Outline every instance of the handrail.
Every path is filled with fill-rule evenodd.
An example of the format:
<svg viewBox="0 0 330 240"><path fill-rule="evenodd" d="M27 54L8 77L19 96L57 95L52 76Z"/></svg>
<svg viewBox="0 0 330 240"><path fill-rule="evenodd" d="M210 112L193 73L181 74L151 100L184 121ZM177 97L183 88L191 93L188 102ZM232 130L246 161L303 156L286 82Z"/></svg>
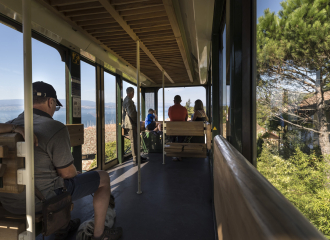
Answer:
<svg viewBox="0 0 330 240"><path fill-rule="evenodd" d="M217 135L214 139L214 161L213 165L214 185L214 201L218 235L219 239L312 239L326 239L281 193L265 178L258 172L256 168L247 161L244 156L221 136Z"/></svg>

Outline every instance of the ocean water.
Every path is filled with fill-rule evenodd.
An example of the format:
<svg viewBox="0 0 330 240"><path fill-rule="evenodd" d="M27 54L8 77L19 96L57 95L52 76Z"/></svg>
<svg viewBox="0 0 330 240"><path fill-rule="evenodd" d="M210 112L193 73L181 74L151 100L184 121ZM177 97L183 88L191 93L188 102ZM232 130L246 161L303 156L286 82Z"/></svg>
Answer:
<svg viewBox="0 0 330 240"><path fill-rule="evenodd" d="M94 126L96 125L96 109L82 109L82 123L83 123L85 127ZM23 112L22 110L18 110L6 111L0 110L0 123L4 123L17 117L17 116ZM111 124L116 123L116 110L115 108L105 109L105 124ZM53 118L58 121L59 121L65 124L66 122L66 113L65 109L61 109L54 114ZM158 120L161 121L163 120L163 109L159 107L158 112ZM168 117L168 108L166 108L165 111L165 119L169 118Z"/></svg>
<svg viewBox="0 0 330 240"><path fill-rule="evenodd" d="M82 123L83 123L85 127L94 126L96 125L96 110L94 109L82 109ZM20 114L22 113L22 110L15 110L11 111L0 111L0 123L4 123L15 118ZM106 109L105 112L105 124L109 124L117 122L116 121L116 111L115 107L110 109ZM61 109L54 114L53 118L56 120L61 122L65 124L66 122L66 113L65 109Z"/></svg>

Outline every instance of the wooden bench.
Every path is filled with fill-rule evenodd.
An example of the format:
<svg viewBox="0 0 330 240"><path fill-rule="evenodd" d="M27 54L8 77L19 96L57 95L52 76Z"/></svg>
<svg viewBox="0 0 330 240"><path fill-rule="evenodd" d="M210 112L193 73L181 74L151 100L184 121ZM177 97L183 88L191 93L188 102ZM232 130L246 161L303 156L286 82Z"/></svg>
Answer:
<svg viewBox="0 0 330 240"><path fill-rule="evenodd" d="M206 143L166 143L164 148L166 156L177 157L192 157L205 158L207 155L207 150L211 150L211 125L207 122L180 122L170 121L165 123L164 129L166 136L184 136L188 137L190 136L194 137L195 136L206 137Z"/></svg>
<svg viewBox="0 0 330 240"><path fill-rule="evenodd" d="M17 170L25 167L25 159L22 157L17 157L17 142L23 142L24 140L20 134L16 133L6 133L4 134L0 134L0 193L8 193L17 194L23 192L26 186L24 185L17 184ZM17 240L20 233L26 232L26 215L19 215L13 214L5 210L0 203L0 240ZM84 140L84 128L83 124L71 124L67 125L70 136L71 147L83 144ZM38 235L41 231L42 225L42 215L37 213L35 217L36 228L36 232Z"/></svg>

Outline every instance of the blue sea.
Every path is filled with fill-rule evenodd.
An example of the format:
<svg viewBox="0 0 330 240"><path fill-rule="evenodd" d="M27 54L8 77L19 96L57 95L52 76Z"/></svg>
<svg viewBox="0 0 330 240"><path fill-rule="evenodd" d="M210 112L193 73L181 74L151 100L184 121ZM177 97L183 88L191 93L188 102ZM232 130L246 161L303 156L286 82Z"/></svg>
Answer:
<svg viewBox="0 0 330 240"><path fill-rule="evenodd" d="M82 109L82 123L83 123L85 127L94 126L96 125L96 109ZM22 110L18 110L6 111L0 110L0 123L4 123L15 118L20 114L22 113ZM105 109L105 124L111 124L116 123L116 110L115 108ZM66 122L66 111L65 109L61 109L55 113L53 117L53 118L65 124ZM159 107L158 116L160 121L164 120L163 119L163 109ZM168 108L166 108L165 111L165 119L168 118Z"/></svg>

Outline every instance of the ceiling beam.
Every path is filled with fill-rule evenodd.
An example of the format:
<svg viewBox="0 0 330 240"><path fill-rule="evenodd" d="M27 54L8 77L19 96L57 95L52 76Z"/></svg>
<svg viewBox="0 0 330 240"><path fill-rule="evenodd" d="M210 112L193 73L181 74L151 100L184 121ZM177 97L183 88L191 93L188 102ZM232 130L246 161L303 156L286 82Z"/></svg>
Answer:
<svg viewBox="0 0 330 240"><path fill-rule="evenodd" d="M131 10L144 8L157 6L161 6L163 5L162 0L151 0L147 2L141 2L128 4L115 6L116 11Z"/></svg>
<svg viewBox="0 0 330 240"><path fill-rule="evenodd" d="M61 6L57 7L58 11L61 12L71 11L78 10L82 10L94 8L97 8L101 6L99 2L87 2L89 3L84 3L71 5Z"/></svg>
<svg viewBox="0 0 330 240"><path fill-rule="evenodd" d="M110 14L123 28L127 33L134 41L138 41L139 39L138 37L126 22L119 14L111 4L110 4L108 0L99 0L99 1L103 6ZM160 70L162 72L163 70L165 75L173 84L174 82L167 72L166 71L159 63L157 60L149 50L143 43L144 42L140 42L140 47L149 57L155 64Z"/></svg>
<svg viewBox="0 0 330 240"><path fill-rule="evenodd" d="M111 49L95 38L93 37L86 31L74 22L72 20L56 10L56 9L47 3L42 0L36 0L37 2L48 9L53 13L58 16L84 35L88 39L89 39L93 42L94 42L107 51L115 56L121 61L127 65L131 66L135 71L136 69L136 67L135 67L127 61L121 57L117 54ZM145 78L154 83L156 82L151 79L151 78L142 73L141 73Z"/></svg>
<svg viewBox="0 0 330 240"><path fill-rule="evenodd" d="M193 82L193 79L192 72L189 65L188 58L184 45L179 26L176 16L172 1L173 0L163 0L163 3L165 7L166 12L170 22L176 39L182 56L183 61L187 71L188 77L189 75L190 82Z"/></svg>
<svg viewBox="0 0 330 240"><path fill-rule="evenodd" d="M53 6L61 6L75 4L90 2L94 2L96 0L50 0L50 5Z"/></svg>

